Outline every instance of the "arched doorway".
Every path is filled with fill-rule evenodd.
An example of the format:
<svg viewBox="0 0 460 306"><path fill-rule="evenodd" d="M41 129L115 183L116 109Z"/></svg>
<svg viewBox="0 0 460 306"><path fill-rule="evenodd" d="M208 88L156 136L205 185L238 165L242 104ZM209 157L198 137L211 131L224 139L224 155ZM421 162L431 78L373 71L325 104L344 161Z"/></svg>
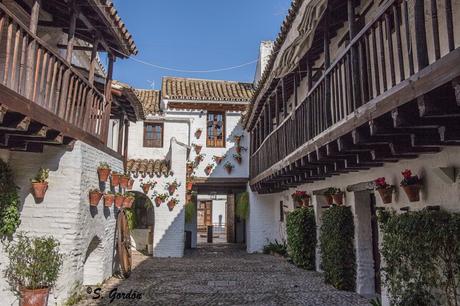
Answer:
<svg viewBox="0 0 460 306"><path fill-rule="evenodd" d="M104 249L101 241L99 237L94 236L91 241L86 252L83 270L83 285L94 285L102 283L104 280L104 272L103 268L104 256Z"/></svg>
<svg viewBox="0 0 460 306"><path fill-rule="evenodd" d="M153 244L154 222L155 218L154 213L154 206L150 198L142 192L132 191L135 195L136 198L132 208L133 218L134 216L134 221L130 229L131 233L131 241L132 245L137 251L144 252L149 254L153 254Z"/></svg>

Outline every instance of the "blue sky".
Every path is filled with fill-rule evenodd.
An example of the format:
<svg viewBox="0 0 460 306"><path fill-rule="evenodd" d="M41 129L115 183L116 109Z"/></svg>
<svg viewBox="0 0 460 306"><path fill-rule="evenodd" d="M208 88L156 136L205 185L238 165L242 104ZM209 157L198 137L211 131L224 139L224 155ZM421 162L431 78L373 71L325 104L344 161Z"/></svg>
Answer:
<svg viewBox="0 0 460 306"><path fill-rule="evenodd" d="M257 59L260 40L273 40L277 36L282 22L290 5L290 0L114 0L118 12L127 26L135 41L140 51L136 58L143 61L157 65L185 70L208 70L236 66ZM253 81L256 64L233 70L213 73L190 73L167 71L145 65L129 59L116 61L114 78L127 83L137 88L152 88L153 82L155 90L161 88L161 77L166 76L194 77L198 78L232 80L249 82Z"/></svg>

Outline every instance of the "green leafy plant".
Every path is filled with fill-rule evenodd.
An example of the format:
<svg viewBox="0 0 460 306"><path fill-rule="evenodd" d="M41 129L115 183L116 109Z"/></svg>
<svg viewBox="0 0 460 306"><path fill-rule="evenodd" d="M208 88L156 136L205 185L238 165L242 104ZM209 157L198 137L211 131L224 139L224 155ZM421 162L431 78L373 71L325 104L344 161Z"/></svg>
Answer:
<svg viewBox="0 0 460 306"><path fill-rule="evenodd" d="M333 196L331 195L341 194L342 192L339 188L331 187L327 189L324 194L326 195Z"/></svg>
<svg viewBox="0 0 460 306"><path fill-rule="evenodd" d="M18 233L16 241L6 244L6 251L9 261L7 268L4 272L13 292L19 294L21 288L34 289L50 288L54 286L57 280L62 263L63 256L59 251L59 243L54 237L37 237L31 238L22 233Z"/></svg>
<svg viewBox="0 0 460 306"><path fill-rule="evenodd" d="M49 177L49 169L45 169L41 167L34 178L31 180L33 184L34 183L45 183Z"/></svg>
<svg viewBox="0 0 460 306"><path fill-rule="evenodd" d="M341 206L333 206L323 213L323 223L320 229L320 242L322 263L322 267L325 273L325 281L338 289L343 290L354 291L355 287L356 271L356 264L354 248L354 226L353 215L350 208Z"/></svg>
<svg viewBox="0 0 460 306"><path fill-rule="evenodd" d="M247 220L247 219L249 215L250 204L249 199L249 193L247 192L243 192L239 194L237 194L237 195L235 211L235 216L241 220Z"/></svg>
<svg viewBox="0 0 460 306"><path fill-rule="evenodd" d="M304 269L311 270L315 270L315 254L317 241L316 234L316 225L315 216L313 208L302 207L294 210L287 215L286 223L287 239L288 252L294 264Z"/></svg>
<svg viewBox="0 0 460 306"><path fill-rule="evenodd" d="M110 165L106 162L100 162L99 167L98 165L98 169L110 169Z"/></svg>
<svg viewBox="0 0 460 306"><path fill-rule="evenodd" d="M135 212L131 208L127 208L124 210L125 212L128 224L129 229L132 230L136 227L137 223Z"/></svg>
<svg viewBox="0 0 460 306"><path fill-rule="evenodd" d="M17 193L18 188L15 184L13 174L8 164L0 159L0 236L11 236L16 230L20 224L20 219L19 206L20 204L18 192Z"/></svg>
<svg viewBox="0 0 460 306"><path fill-rule="evenodd" d="M388 289L391 304L397 306L409 306L440 305L442 300L444 305L458 305L460 282L460 214L441 211L422 210L397 215L394 211L380 211L378 217L383 234L382 241L381 253L385 260L386 264L383 268L383 282Z"/></svg>
<svg viewBox="0 0 460 306"><path fill-rule="evenodd" d="M185 222L187 223L191 223L196 215L196 206L194 203L190 202L185 205Z"/></svg>
<svg viewBox="0 0 460 306"><path fill-rule="evenodd" d="M287 244L285 241L279 242L275 239L274 241L270 242L269 242L264 246L263 251L264 254L268 254L275 253L285 257L288 255L287 248Z"/></svg>

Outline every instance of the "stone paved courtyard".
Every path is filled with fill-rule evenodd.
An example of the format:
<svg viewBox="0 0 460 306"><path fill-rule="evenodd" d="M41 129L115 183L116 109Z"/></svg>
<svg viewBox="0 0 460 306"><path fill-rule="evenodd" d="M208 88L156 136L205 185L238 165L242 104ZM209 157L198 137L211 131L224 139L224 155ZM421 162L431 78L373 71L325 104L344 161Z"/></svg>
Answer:
<svg viewBox="0 0 460 306"><path fill-rule="evenodd" d="M352 306L369 305L367 300L354 293L339 291L323 283L321 274L314 272L298 269L284 259L274 256L259 254L248 254L240 246L234 245L220 244L218 245L202 245L197 250L188 251L184 258L151 258L137 253L134 257L134 269L130 278L126 280L114 278L107 281L102 288L102 299L93 300L94 293L87 295L87 299L79 304L83 306L93 305L329 305L348 305ZM115 299L110 303L111 299L115 294L115 288L118 293L125 293L132 290L142 294L142 298L131 300Z"/></svg>

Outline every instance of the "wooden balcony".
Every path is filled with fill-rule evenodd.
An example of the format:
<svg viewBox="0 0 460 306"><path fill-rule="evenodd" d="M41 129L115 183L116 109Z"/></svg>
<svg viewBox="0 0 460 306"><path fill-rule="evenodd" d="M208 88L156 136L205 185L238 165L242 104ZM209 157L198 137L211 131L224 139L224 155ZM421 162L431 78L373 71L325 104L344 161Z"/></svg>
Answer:
<svg viewBox="0 0 460 306"><path fill-rule="evenodd" d="M83 140L90 144L103 148L107 137L107 130L110 113L110 102L106 100L105 96L69 63L36 35L0 2L0 54L4 54L4 58L0 62L0 148L8 148L14 150L41 151L44 144L67 144L76 139Z"/></svg>
<svg viewBox="0 0 460 306"><path fill-rule="evenodd" d="M255 147L250 159L251 187L255 190L264 193L278 192L293 187L343 173L362 170L407 158L416 158L418 154L438 152L444 145L460 145L460 130L457 123L460 112L460 90L458 79L460 75L460 49L455 49L452 4L451 0L431 0L431 19L425 17L424 1L416 0L413 7L408 7L408 1L389 0L385 2L374 16L352 39L332 63L328 62L328 34L324 35L325 69L320 78L311 86L305 99L275 128L269 118L276 112L267 111L259 123L261 129L253 131ZM440 7L445 9L438 13Z"/></svg>

